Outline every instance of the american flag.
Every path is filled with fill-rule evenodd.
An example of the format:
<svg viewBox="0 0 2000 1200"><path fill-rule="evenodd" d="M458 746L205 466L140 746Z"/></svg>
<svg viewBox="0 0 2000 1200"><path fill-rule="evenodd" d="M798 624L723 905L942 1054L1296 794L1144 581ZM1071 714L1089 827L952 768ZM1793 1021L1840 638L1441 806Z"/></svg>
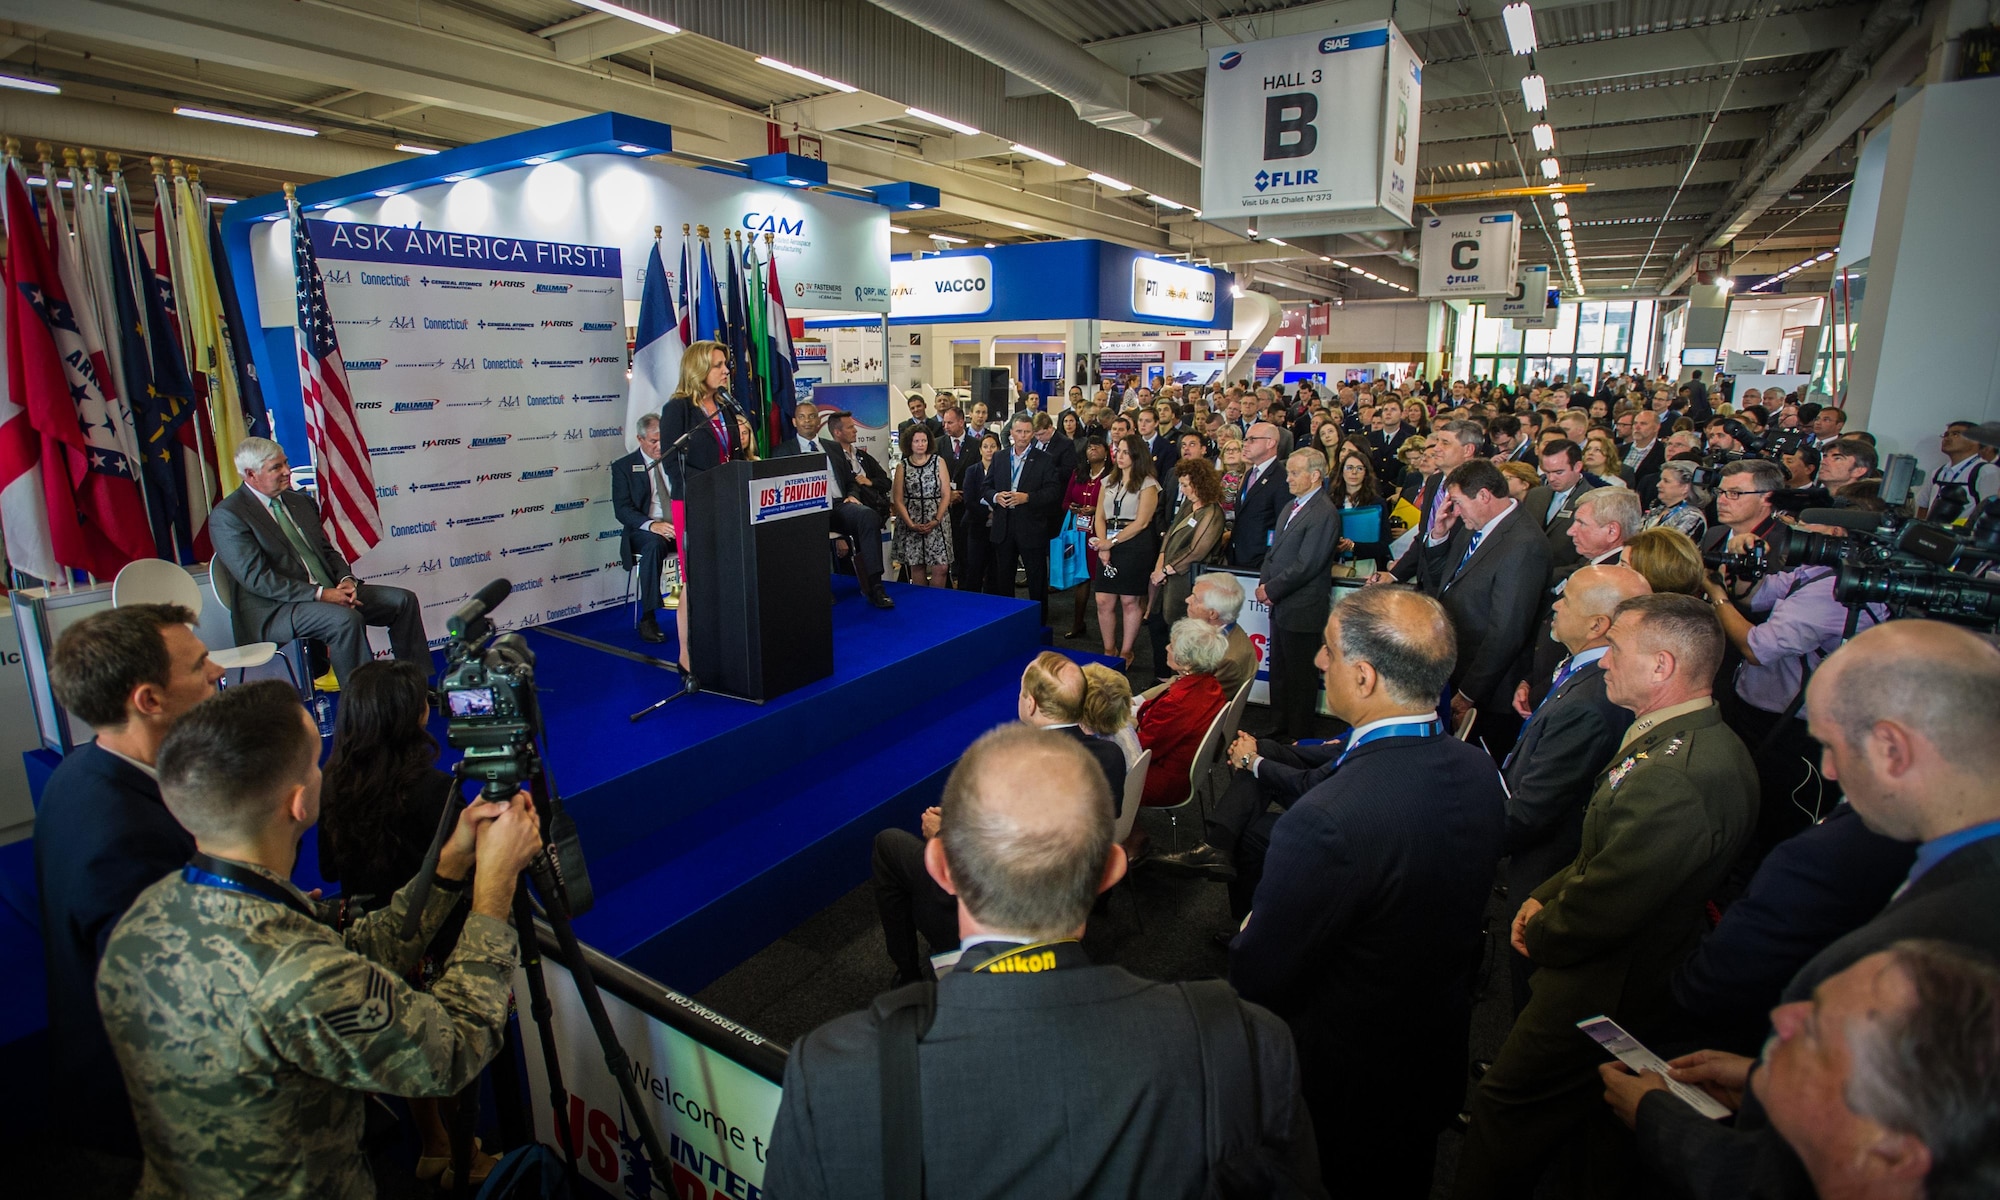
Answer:
<svg viewBox="0 0 2000 1200"><path fill-rule="evenodd" d="M298 319L296 329L303 403L314 460L323 524L340 553L352 563L382 539L382 527L369 454L359 429L324 287L304 219L295 198L289 204L297 288Z"/></svg>

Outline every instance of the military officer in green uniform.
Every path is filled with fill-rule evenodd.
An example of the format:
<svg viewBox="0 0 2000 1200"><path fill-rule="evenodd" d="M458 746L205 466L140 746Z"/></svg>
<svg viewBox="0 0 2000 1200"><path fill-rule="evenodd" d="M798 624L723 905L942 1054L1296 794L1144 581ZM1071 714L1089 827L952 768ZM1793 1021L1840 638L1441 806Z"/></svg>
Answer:
<svg viewBox="0 0 2000 1200"><path fill-rule="evenodd" d="M164 802L198 844L191 863L146 888L112 932L96 982L100 1008L132 1102L146 1161L138 1197L321 1197L366 1200L377 1194L361 1144L366 1093L443 1097L464 1088L501 1048L518 939L508 921L517 875L539 848L538 818L526 796L467 807L440 858L433 889L413 937L401 936L411 889L340 933L324 921L320 906L289 882L300 838L319 816L318 732L289 685L270 680L233 687L183 720L162 746L158 766ZM469 890L472 910L441 976L427 995L403 981L432 936Z"/></svg>
<svg viewBox="0 0 2000 1200"><path fill-rule="evenodd" d="M1619 1132L1605 1122L1597 1067L1605 1053L1575 1023L1604 1014L1632 1029L1671 1010L1668 978L1706 931L1705 909L1755 825L1759 780L1749 751L1723 721L1710 693L1724 648L1724 635L1710 607L1692 596L1659 594L1629 598L1616 607L1604 664L1608 698L1636 715L1617 752L1601 772L1584 817L1581 849L1571 864L1525 897L1513 924L1511 944L1535 964L1531 999L1478 1088L1453 1194L1463 1200L1530 1195L1541 1169L1559 1147L1578 1146L1583 1177L1561 1194L1629 1195L1637 1182L1622 1169Z"/></svg>

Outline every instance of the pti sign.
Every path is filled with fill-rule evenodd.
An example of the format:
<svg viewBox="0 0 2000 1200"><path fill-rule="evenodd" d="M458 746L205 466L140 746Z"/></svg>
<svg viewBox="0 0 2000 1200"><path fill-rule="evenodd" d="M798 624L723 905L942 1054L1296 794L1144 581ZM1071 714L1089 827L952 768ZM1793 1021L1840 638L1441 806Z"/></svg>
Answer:
<svg viewBox="0 0 2000 1200"><path fill-rule="evenodd" d="M1217 276L1211 271L1161 259L1141 256L1133 261L1132 308L1137 315L1205 325L1214 320L1216 308Z"/></svg>

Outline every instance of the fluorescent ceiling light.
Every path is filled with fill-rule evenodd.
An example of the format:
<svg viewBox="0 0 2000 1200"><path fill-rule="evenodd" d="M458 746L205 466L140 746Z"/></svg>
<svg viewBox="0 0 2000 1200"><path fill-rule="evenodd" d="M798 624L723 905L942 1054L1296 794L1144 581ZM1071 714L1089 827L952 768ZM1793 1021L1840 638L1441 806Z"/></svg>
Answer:
<svg viewBox="0 0 2000 1200"><path fill-rule="evenodd" d="M957 244L966 244L970 239L941 233L931 233L926 235L934 239Z"/></svg>
<svg viewBox="0 0 2000 1200"><path fill-rule="evenodd" d="M913 202L906 203L905 208L913 210L921 210L927 206L920 202Z"/></svg>
<svg viewBox="0 0 2000 1200"><path fill-rule="evenodd" d="M891 233L906 234L911 231L907 228L891 224L888 227Z"/></svg>
<svg viewBox="0 0 2000 1200"><path fill-rule="evenodd" d="M663 34L672 35L682 33L681 28L607 0L573 0L579 5L645 26Z"/></svg>
<svg viewBox="0 0 2000 1200"><path fill-rule="evenodd" d="M1014 143L1010 147L1012 151L1038 160L1057 167L1063 167L1068 165L1065 160L1020 143Z"/></svg>
<svg viewBox="0 0 2000 1200"><path fill-rule="evenodd" d="M984 248L997 248L997 243L991 241L984 243Z"/></svg>
<svg viewBox="0 0 2000 1200"><path fill-rule="evenodd" d="M981 131L970 125L937 115L915 107L906 107L905 113L920 120L969 136L978 135Z"/></svg>
<svg viewBox="0 0 2000 1200"><path fill-rule="evenodd" d="M385 198L393 196L397 194L396 189L392 188L378 189L373 194L379 198Z"/></svg>
<svg viewBox="0 0 2000 1200"><path fill-rule="evenodd" d="M1349 264L1341 260L1335 259L1330 260L1337 268L1348 269Z"/></svg>
<svg viewBox="0 0 2000 1200"><path fill-rule="evenodd" d="M1146 198L1153 203L1167 209L1177 211L1184 210L1186 206L1162 196L1149 193Z"/></svg>
<svg viewBox="0 0 2000 1200"><path fill-rule="evenodd" d="M397 143L394 148L399 151L411 154L425 156L435 155L441 152L438 148L427 147L408 143Z"/></svg>
<svg viewBox="0 0 2000 1200"><path fill-rule="evenodd" d="M465 174L455 174L442 177L442 181L448 183L456 183L465 181L469 176Z"/></svg>
<svg viewBox="0 0 2000 1200"><path fill-rule="evenodd" d="M1558 218L1557 223L1559 230L1566 232L1570 231L1574 225L1570 217L1563 216Z"/></svg>
<svg viewBox="0 0 2000 1200"><path fill-rule="evenodd" d="M1114 178L1095 172L1089 172L1086 178L1101 185L1121 192L1132 190L1132 185L1123 182Z"/></svg>
<svg viewBox="0 0 2000 1200"><path fill-rule="evenodd" d="M759 56L756 60L759 64L786 72L844 93L856 93L859 89L853 86L830 78L809 70L791 65L767 56Z"/></svg>
<svg viewBox="0 0 2000 1200"><path fill-rule="evenodd" d="M185 106L176 106L172 111L176 115L245 127L309 137L318 136L318 130L307 127L252 118Z"/></svg>
<svg viewBox="0 0 2000 1200"><path fill-rule="evenodd" d="M1537 150L1545 153L1554 149L1555 141L1553 127L1547 122L1540 122L1533 127L1532 132L1533 141Z"/></svg>
<svg viewBox="0 0 2000 1200"><path fill-rule="evenodd" d="M1815 256L1813 262L1819 262L1824 261L1834 256L1832 252L1825 252Z"/></svg>
<svg viewBox="0 0 2000 1200"><path fill-rule="evenodd" d="M1545 79L1538 73L1532 73L1522 78L1521 87L1524 105L1531 112L1543 112L1547 106L1547 92Z"/></svg>
<svg viewBox="0 0 2000 1200"><path fill-rule="evenodd" d="M622 152L633 154L647 154L651 152L648 147L631 144L622 144L617 148Z"/></svg>
<svg viewBox="0 0 2000 1200"><path fill-rule="evenodd" d="M1540 165L1541 174L1546 178L1553 180L1560 176L1560 164L1554 156L1542 158Z"/></svg>
<svg viewBox="0 0 2000 1200"><path fill-rule="evenodd" d="M1329 262L1329 263L1333 261L1330 256L1321 255L1319 259L1323 262Z"/></svg>
<svg viewBox="0 0 2000 1200"><path fill-rule="evenodd" d="M1536 36L1532 10L1527 2L1515 2L1504 7L1501 14L1512 52L1517 56L1532 54L1536 48Z"/></svg>
<svg viewBox="0 0 2000 1200"><path fill-rule="evenodd" d="M1553 211L1559 216L1568 216L1570 212L1567 202L1561 199L1557 199L1553 204Z"/></svg>
<svg viewBox="0 0 2000 1200"><path fill-rule="evenodd" d="M534 156L522 160L525 165L537 166L543 165L553 160L547 156Z"/></svg>
<svg viewBox="0 0 2000 1200"><path fill-rule="evenodd" d="M0 87L8 88L46 94L61 94L60 86L18 76L0 74Z"/></svg>
<svg viewBox="0 0 2000 1200"><path fill-rule="evenodd" d="M1289 243L1275 237L1266 239L1267 244L1283 247L1289 247Z"/></svg>
<svg viewBox="0 0 2000 1200"><path fill-rule="evenodd" d="M228 198L211 195L207 197L208 204L219 206L227 206L235 204L239 200L232 198Z"/></svg>

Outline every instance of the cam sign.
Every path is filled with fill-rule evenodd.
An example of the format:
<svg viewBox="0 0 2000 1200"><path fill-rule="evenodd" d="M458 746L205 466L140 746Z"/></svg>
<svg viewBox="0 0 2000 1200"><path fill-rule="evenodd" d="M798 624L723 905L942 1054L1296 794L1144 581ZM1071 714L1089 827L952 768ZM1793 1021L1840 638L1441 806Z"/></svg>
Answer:
<svg viewBox="0 0 2000 1200"><path fill-rule="evenodd" d="M1516 286L1519 222L1511 212L1473 213L1427 218L1422 222L1419 295L1428 298L1499 298L1508 296Z"/></svg>
<svg viewBox="0 0 2000 1200"><path fill-rule="evenodd" d="M891 261L891 318L980 315L989 311L993 303L993 268L991 259L983 255L955 255Z"/></svg>
<svg viewBox="0 0 2000 1200"><path fill-rule="evenodd" d="M1409 228L1412 222L1422 65L1395 25L1377 21L1338 32L1297 35L1211 49L1206 80L1201 208L1204 220L1242 233L1253 227L1266 237Z"/></svg>

